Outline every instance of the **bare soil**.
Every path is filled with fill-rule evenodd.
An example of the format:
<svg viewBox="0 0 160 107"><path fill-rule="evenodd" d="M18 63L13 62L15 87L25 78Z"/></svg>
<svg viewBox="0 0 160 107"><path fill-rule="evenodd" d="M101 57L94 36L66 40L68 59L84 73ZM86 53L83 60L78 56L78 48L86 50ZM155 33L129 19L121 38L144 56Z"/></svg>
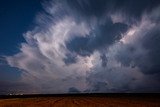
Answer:
<svg viewBox="0 0 160 107"><path fill-rule="evenodd" d="M103 97L83 96L69 96L65 97L59 96L61 97L43 97L25 98L20 98L0 99L0 107L160 107L160 100L156 98L143 98L121 97L109 97L101 96Z"/></svg>

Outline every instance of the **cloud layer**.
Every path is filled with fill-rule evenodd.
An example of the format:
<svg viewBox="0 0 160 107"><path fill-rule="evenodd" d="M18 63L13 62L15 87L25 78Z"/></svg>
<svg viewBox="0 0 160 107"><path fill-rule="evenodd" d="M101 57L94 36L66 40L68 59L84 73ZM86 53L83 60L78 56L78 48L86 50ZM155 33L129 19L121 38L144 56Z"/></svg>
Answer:
<svg viewBox="0 0 160 107"><path fill-rule="evenodd" d="M36 18L37 26L32 30L25 33L24 36L26 43L21 43L20 52L12 56L6 56L6 60L11 67L15 67L21 70L22 74L20 80L28 86L34 89L33 93L56 93L79 92L160 92L160 87L159 83L160 69L159 65L160 63L159 55L160 51L160 18L158 2L154 1L152 4L150 0L143 2L134 0L134 1L101 0L97 1L89 0L70 0L62 1L55 0L43 3L45 11L38 14ZM132 8L131 4L137 6L136 10ZM29 90L23 90L27 92Z"/></svg>

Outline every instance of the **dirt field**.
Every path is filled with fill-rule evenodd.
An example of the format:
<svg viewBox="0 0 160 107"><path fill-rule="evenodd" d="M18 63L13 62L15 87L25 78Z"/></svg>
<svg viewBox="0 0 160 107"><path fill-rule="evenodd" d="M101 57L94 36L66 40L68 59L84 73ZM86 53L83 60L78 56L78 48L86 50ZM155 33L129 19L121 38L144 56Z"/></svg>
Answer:
<svg viewBox="0 0 160 107"><path fill-rule="evenodd" d="M75 97L71 96L72 97L67 96L69 97L46 97L28 98L18 98L4 99L0 99L0 107L160 107L160 100L158 99L136 98L121 98L113 97L115 98L105 97L87 97L79 96Z"/></svg>

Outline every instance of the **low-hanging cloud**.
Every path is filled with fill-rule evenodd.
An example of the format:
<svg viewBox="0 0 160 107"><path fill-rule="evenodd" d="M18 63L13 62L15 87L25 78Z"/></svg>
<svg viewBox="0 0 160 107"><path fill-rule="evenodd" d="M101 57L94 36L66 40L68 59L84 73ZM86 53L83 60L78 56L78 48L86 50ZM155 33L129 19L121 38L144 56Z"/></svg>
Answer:
<svg viewBox="0 0 160 107"><path fill-rule="evenodd" d="M36 90L37 93L56 93L79 92L125 92L158 91L160 90L159 83L159 62L160 60L158 56L160 51L159 44L160 37L159 14L158 15L159 8L152 8L157 6L156 2L149 6L150 0L147 1L138 6L137 10L131 11L133 10L128 1L124 0L121 2L116 0L110 1L103 0L97 1L87 0L69 0L63 1L53 0L43 4L45 11L37 15L36 19L38 24L34 29L25 33L24 36L26 42L21 44L20 50L17 54L10 56L6 56L6 60L11 67L15 67L21 70L21 81L31 87ZM136 1L132 1L136 6ZM133 11L133 16L129 13ZM121 15L124 15L123 21ZM115 10L111 7L115 7Z"/></svg>

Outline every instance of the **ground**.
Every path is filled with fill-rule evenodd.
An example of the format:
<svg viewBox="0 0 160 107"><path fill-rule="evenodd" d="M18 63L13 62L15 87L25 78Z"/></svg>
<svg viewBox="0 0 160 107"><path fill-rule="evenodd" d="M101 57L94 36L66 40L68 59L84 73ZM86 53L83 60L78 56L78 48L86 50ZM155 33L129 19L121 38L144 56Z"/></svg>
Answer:
<svg viewBox="0 0 160 107"><path fill-rule="evenodd" d="M160 99L148 97L149 98L143 97L145 98L141 97L116 97L98 96L58 96L54 96L52 97L42 97L24 98L4 98L6 99L1 98L0 101L0 107L160 107Z"/></svg>

